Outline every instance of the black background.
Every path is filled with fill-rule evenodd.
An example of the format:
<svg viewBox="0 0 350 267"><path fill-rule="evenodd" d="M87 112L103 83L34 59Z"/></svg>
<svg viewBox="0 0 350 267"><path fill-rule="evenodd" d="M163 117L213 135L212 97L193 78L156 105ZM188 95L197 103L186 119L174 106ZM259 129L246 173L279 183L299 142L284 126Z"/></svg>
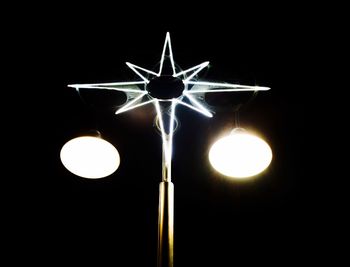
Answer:
<svg viewBox="0 0 350 267"><path fill-rule="evenodd" d="M149 106L120 115L114 115L115 106L124 103L123 94L96 94L82 93L82 98L66 84L108 82L135 79L134 75L125 65L126 61L151 69L159 62L166 32L170 31L175 62L184 69L206 61L211 61L209 70L203 72L202 79L272 87L271 91L259 93L253 101L242 109L240 122L243 127L258 132L271 146L274 157L269 169L254 179L242 182L227 179L213 170L208 161L208 153L211 143L234 126L234 114L228 106L217 110L212 120L185 108L180 108L177 114L180 124L174 138L173 180L175 187L175 266L242 266L259 263L284 265L289 262L315 261L313 249L322 245L322 238L315 229L318 195L310 189L318 177L309 176L304 166L308 155L305 131L305 107L307 91L303 70L308 63L301 60L308 49L306 25L300 25L304 15L301 8L282 8L276 13L266 6L244 7L239 5L227 6L203 4L191 7L173 3L168 5L99 7L83 5L76 7L46 7L21 26L23 41L23 77L31 76L24 87L30 98L23 111L30 105L30 113L16 113L19 125L15 133L22 137L24 132L29 132L24 167L14 171L27 173L11 191L11 199L16 208L9 207L11 220L9 231L12 236L10 246L29 261L40 263L82 264L91 263L100 266L156 266L158 184L161 177L161 139L154 126L155 111ZM112 176L100 180L88 180L77 177L67 171L60 162L59 155L62 146L68 139L92 129L98 129L105 138L116 146L121 156L121 166Z"/></svg>

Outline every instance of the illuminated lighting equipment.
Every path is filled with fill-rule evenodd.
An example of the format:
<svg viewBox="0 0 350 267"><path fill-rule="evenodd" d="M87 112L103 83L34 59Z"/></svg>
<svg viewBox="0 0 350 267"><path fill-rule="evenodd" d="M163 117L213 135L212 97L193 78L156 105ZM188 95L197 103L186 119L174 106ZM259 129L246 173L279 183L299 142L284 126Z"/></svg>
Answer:
<svg viewBox="0 0 350 267"><path fill-rule="evenodd" d="M63 164L71 173L81 177L93 179L102 178L108 176L116 171L120 163L120 158L117 149L110 143L100 137L90 136L80 136L69 141L61 148L60 157Z"/></svg>
<svg viewBox="0 0 350 267"><path fill-rule="evenodd" d="M213 167L219 172L227 176L240 179L257 175L266 169L269 165L272 159L272 152L270 147L265 141L241 128L235 128L230 135L224 137L216 141L212 146L209 153L209 160Z"/></svg>
<svg viewBox="0 0 350 267"><path fill-rule="evenodd" d="M127 102L114 113L119 114L149 104L153 104L157 114L157 123L161 132L163 152L162 173L162 181L160 184L159 207L158 240L158 267L173 266L173 193L174 187L171 181L171 167L173 138L175 123L175 112L176 108L179 104L195 111L209 118L213 116L211 112L204 103L202 97L203 93L228 92L251 91L263 91L271 89L267 87L252 86L224 83L217 83L197 80L197 75L210 64L207 61L182 71L177 65L175 66L171 44L170 34L167 32L158 71L152 71L128 62L126 64L142 81L137 81L85 84L73 84L68 86L77 90L84 89L100 89L113 90L123 92L127 95ZM163 106L167 106L166 110Z"/></svg>

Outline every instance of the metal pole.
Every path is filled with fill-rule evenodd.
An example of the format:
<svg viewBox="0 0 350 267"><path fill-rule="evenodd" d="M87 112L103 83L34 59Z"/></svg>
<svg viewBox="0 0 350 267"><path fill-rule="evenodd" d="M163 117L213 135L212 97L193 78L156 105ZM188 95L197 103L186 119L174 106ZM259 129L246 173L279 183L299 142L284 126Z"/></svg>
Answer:
<svg viewBox="0 0 350 267"><path fill-rule="evenodd" d="M162 181L159 187L159 198L158 221L158 242L157 267L173 267L173 261L174 239L174 186L171 180L171 162L167 162L165 158L164 151L164 146L163 149Z"/></svg>

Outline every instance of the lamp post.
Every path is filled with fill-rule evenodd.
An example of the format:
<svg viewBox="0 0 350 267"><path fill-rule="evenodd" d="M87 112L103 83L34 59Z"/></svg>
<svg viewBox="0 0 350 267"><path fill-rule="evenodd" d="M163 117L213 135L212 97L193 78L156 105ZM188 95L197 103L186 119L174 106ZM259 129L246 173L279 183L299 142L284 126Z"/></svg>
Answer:
<svg viewBox="0 0 350 267"><path fill-rule="evenodd" d="M209 65L209 62L205 62L185 70L181 70L174 62L172 49L171 45L170 34L167 32L160 62L159 69L157 72L143 68L128 62L125 64L142 80L134 81L107 83L83 84L73 84L68 86L77 90L84 89L96 89L113 90L124 92L127 96L127 102L114 113L119 114L149 104L153 104L157 113L157 124L160 130L162 139L162 179L159 186L158 232L158 267L172 267L174 255L174 186L172 182L171 171L173 138L175 127L175 111L178 106L183 106L200 113L209 118L213 116L211 112L206 106L203 99L203 95L207 93L224 92L251 91L265 91L271 89L267 87L250 86L235 84L210 82L197 80L196 77L198 73ZM72 171L61 152L62 161L67 168L75 174L79 175L79 171L75 169ZM85 175L86 178L99 178L97 175L93 176ZM119 154L117 155L118 163L115 169L119 166ZM67 151L68 142L64 147ZM70 158L71 161L79 160ZM90 161L92 165L96 162Z"/></svg>

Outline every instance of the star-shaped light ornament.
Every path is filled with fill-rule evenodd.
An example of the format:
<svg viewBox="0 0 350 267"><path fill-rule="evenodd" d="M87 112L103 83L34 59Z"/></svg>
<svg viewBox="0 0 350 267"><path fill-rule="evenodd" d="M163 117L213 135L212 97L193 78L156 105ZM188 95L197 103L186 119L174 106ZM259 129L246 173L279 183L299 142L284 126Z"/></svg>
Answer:
<svg viewBox="0 0 350 267"><path fill-rule="evenodd" d="M126 103L116 111L116 115L148 104L153 104L156 110L158 125L161 131L163 146L163 181L171 181L171 168L172 148L175 120L175 110L178 105L181 105L200 113L208 117L212 117L212 113L207 108L203 102L203 93L227 92L250 91L265 91L271 89L268 87L250 86L226 83L217 83L194 80L197 74L209 65L208 61L202 63L188 69L178 71L179 67L175 65L172 50L169 31L166 35L160 62L159 71L155 72L133 64L126 61L127 66L142 79L138 81L116 82L108 83L82 84L73 84L68 86L77 89L103 89L120 91L126 93L127 97ZM168 116L167 125L165 122L165 116Z"/></svg>

